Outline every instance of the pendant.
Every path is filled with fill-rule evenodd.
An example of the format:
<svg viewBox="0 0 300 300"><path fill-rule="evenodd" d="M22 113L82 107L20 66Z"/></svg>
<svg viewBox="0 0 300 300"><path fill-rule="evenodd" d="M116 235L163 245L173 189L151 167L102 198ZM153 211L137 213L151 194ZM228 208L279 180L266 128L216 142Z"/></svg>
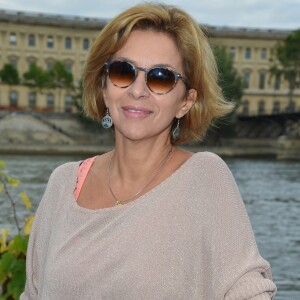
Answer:
<svg viewBox="0 0 300 300"><path fill-rule="evenodd" d="M121 206L123 204L119 201L116 201L115 206Z"/></svg>

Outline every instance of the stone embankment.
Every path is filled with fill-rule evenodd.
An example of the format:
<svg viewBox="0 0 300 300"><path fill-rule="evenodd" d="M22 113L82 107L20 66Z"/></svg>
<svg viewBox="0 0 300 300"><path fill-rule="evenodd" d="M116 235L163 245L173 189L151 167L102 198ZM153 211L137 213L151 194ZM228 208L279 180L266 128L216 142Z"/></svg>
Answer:
<svg viewBox="0 0 300 300"><path fill-rule="evenodd" d="M70 115L54 114L18 113L5 114L0 115L0 154L35 154L58 155L89 155L91 156L107 152L113 148L113 135L111 130L89 130L75 117ZM278 139L230 139L222 140L221 146L213 147L195 146L185 147L193 152L203 151L210 151L225 157L272 157L282 159L296 159L300 160L300 141L299 137L289 138L283 136Z"/></svg>

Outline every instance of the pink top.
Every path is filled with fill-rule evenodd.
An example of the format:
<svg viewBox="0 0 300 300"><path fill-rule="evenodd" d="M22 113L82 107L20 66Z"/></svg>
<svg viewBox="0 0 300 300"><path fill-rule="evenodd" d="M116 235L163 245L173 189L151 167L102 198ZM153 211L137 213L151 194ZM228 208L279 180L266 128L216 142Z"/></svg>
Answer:
<svg viewBox="0 0 300 300"><path fill-rule="evenodd" d="M75 187L74 192L74 196L77 201L79 196L79 195L85 180L90 169L96 157L97 156L90 158L89 158L83 161L80 165L78 169L76 186Z"/></svg>

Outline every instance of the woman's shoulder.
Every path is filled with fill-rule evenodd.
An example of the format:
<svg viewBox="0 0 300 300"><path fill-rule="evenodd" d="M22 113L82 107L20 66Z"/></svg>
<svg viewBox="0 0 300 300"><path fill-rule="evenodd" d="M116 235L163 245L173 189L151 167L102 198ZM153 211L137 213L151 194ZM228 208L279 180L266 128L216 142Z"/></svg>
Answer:
<svg viewBox="0 0 300 300"><path fill-rule="evenodd" d="M216 154L212 152L204 151L206 152L196 152L192 157L194 161L193 160L195 166L201 165L202 169L203 167L216 168L228 168L226 163L225 162L221 157Z"/></svg>

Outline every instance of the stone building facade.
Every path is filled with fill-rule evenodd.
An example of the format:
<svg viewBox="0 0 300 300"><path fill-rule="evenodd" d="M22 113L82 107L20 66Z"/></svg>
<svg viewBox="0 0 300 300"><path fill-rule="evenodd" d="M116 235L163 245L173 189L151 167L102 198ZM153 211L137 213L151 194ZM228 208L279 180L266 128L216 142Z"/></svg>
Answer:
<svg viewBox="0 0 300 300"><path fill-rule="evenodd" d="M14 65L21 76L29 69L30 65L34 63L45 69L51 69L54 61L59 60L63 62L67 70L73 74L74 84L79 84L84 63L89 49L96 37L108 20L91 18L9 11L0 10L0 69L7 63ZM209 37L212 44L225 47L233 57L235 67L243 79L244 93L241 106L239 108L239 113L249 115L268 114L285 112L289 102L287 83L269 76L270 60L274 46L288 35L291 31L279 30L269 30L221 27L203 26ZM72 104L72 92L61 88L38 91L23 85L13 86L0 83L0 109L66 112L74 111ZM300 89L295 91L293 107L295 111L300 111Z"/></svg>

